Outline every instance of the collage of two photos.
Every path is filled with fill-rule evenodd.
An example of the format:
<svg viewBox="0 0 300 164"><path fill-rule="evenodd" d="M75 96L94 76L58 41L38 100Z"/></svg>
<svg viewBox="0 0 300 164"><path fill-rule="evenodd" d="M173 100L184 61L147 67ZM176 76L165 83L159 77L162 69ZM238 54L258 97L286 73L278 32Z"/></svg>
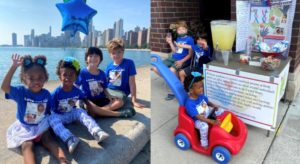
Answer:
<svg viewBox="0 0 300 164"><path fill-rule="evenodd" d="M221 163L244 164L284 164L297 163L300 142L298 133L300 120L300 61L299 44L300 1L296 0L225 0L221 1L201 0L145 0L141 1L129 0L125 1L91 0L58 0L46 1L22 0L8 1L0 0L0 105L1 122L0 135L0 164L31 164L35 163L86 164L110 163L131 164L192 163L199 162L207 164Z"/></svg>

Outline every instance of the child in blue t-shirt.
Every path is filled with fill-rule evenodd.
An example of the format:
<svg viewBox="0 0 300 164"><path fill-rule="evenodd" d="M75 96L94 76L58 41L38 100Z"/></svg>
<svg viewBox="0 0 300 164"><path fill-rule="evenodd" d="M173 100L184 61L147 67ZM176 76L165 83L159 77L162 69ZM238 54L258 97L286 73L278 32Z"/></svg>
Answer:
<svg viewBox="0 0 300 164"><path fill-rule="evenodd" d="M188 49L179 47L174 45L172 42L172 38L170 38L166 37L166 42L170 44L169 45L171 49L175 54L173 56L166 59L162 62L168 67L169 67L172 72L179 78L179 76L178 72L183 68L189 65L191 60L189 59L192 57L193 51ZM179 37L176 40L179 46L180 45L194 45L194 39L191 37L187 35L188 29L187 25L185 21L177 21L176 24L176 30ZM176 96L173 94L168 94L168 95L165 100L170 100L174 98ZM153 67L153 71L160 76L161 76L159 72L156 67Z"/></svg>
<svg viewBox="0 0 300 164"><path fill-rule="evenodd" d="M80 85L82 91L84 95L88 100L91 105L88 111L90 116L94 117L99 116L127 117L135 116L135 110L130 108L126 109L120 109L124 103L122 99L118 97L111 95L107 90L107 80L106 75L103 71L98 68L99 64L103 61L103 56L102 52L99 48L95 47L89 47L85 53L85 60L88 66L85 68L81 69L80 73L77 79L74 84L79 87ZM85 103L87 110L87 103Z"/></svg>
<svg viewBox="0 0 300 164"><path fill-rule="evenodd" d="M21 146L22 151L25 163L35 163L35 156L33 150L34 142L37 142L41 141L44 147L48 149L57 159L61 163L66 164L70 162L66 158L64 153L57 143L53 139L49 130L48 118L47 113L52 106L51 96L48 90L43 89L44 84L48 79L49 76L45 67L46 63L46 57L41 55L36 56L32 59L30 55L19 57L21 56L16 54L12 56L12 63L2 82L1 88L5 93L5 98L14 100L17 104L17 121L10 126L7 133L7 142L8 148L14 148ZM29 87L20 86L15 87L10 85L14 73L21 64L20 77L20 81Z"/></svg>
<svg viewBox="0 0 300 164"><path fill-rule="evenodd" d="M196 64L194 65L192 66L194 67L189 67L185 68L179 72L179 77L182 83L182 85L187 74L189 74L192 72L196 72L203 73L203 64L209 63L211 61L210 56L210 48L207 44L207 34L205 33L201 33L200 35L196 36L196 38L197 44L193 45L181 45L176 42L174 42L177 46L182 48L189 49L193 50L195 52L195 56L194 61L191 62Z"/></svg>
<svg viewBox="0 0 300 164"><path fill-rule="evenodd" d="M136 91L137 90L135 80L136 70L135 65L133 61L129 59L123 58L125 49L124 45L120 39L114 39L108 43L107 48L108 46L108 51L113 61L107 65L105 73L108 80L108 90L110 94L120 98L122 99L125 104L126 101L129 94L130 96L131 93L132 101L133 105L140 108L147 107L146 105L137 102ZM133 108L133 106L129 108Z"/></svg>
<svg viewBox="0 0 300 164"><path fill-rule="evenodd" d="M215 113L217 116L223 114L224 110L215 105L209 101L207 97L203 94L203 78L200 72L192 72L191 74L187 75L187 76L184 81L184 87L186 91L190 93L189 97L186 102L185 107L188 114L193 120L195 125L195 128L199 129L201 137L201 146L203 146L205 150L208 150L208 127L209 129L208 123L219 126L222 123L218 120L207 119L207 118L211 111L208 106L215 108L216 108Z"/></svg>
<svg viewBox="0 0 300 164"><path fill-rule="evenodd" d="M59 77L62 82L62 84L54 90L51 94L52 99L53 103L53 107L51 111L52 115L51 114L48 120L50 125L54 131L56 135L60 137L64 142L67 146L70 154L72 154L77 146L79 142L79 138L73 135L69 130L65 128L63 124L68 124L77 120L78 120L87 127L89 131L99 143L109 138L109 135L101 129L94 119L89 116L84 109L78 108L75 105L78 100L83 100L84 98L85 103L89 104L88 107L90 107L89 103L80 89L74 86L73 83L76 81L80 71L80 65L77 59L71 57L67 57L63 59L65 60L60 60L56 68L56 73Z"/></svg>

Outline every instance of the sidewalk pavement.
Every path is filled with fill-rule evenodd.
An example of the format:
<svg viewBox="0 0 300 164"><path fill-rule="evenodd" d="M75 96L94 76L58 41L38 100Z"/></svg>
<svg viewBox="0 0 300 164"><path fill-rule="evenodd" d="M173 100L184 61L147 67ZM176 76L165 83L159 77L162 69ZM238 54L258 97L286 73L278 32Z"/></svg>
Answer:
<svg viewBox="0 0 300 164"><path fill-rule="evenodd" d="M247 124L248 136L246 142L238 155L232 157L230 163L237 164L261 164L265 159L265 163L272 164L276 163L280 164L289 163L298 163L299 157L300 141L299 133L300 129L298 125L300 124L300 97L298 93L297 101L296 99L292 104L280 102L277 117L276 125L277 128L275 132L270 132L270 136L267 138L267 131ZM187 163L195 163L196 161L207 164L216 163L212 156L208 156L194 152L191 148L185 151L178 148L174 142L174 138L173 133L178 124L178 109L179 105L176 98L168 101L163 99L167 96L168 92L164 90L164 80L152 71L151 72L151 100L152 104L151 109L152 109L151 128L151 164L157 164L162 163L166 164ZM275 135L282 120L283 120L281 131L277 137ZM290 108L290 109L287 115L285 115L286 111ZM275 140L273 144L272 143L275 137ZM271 146L270 152L268 151Z"/></svg>
<svg viewBox="0 0 300 164"><path fill-rule="evenodd" d="M73 164L82 164L115 163L130 163L134 158L144 147L150 140L150 93L150 66L137 67L136 85L137 83L137 94L138 102L146 104L149 108L142 108L144 109L135 108L136 112L137 112L135 116L131 118L120 118L102 117L94 119L110 136L110 138L99 145L87 130L87 128L79 122L75 122L66 126L73 134L80 138L80 142L73 155L69 154L64 143L62 142L60 138L53 135L57 143L61 146L67 157ZM4 97L4 92L0 89L0 105L1 103L0 114L1 117L0 122L1 125L0 130L0 164L7 163L16 163L20 164L23 163L23 158L20 147L12 150L14 151L7 150L6 137L7 130L16 120L16 112L17 107L15 102L11 100L6 100ZM50 154L50 152L43 147L41 143L36 143L34 149L37 163L47 164L49 163L54 164L58 163L54 156ZM54 80L46 83L44 87L51 92L62 83L58 80Z"/></svg>

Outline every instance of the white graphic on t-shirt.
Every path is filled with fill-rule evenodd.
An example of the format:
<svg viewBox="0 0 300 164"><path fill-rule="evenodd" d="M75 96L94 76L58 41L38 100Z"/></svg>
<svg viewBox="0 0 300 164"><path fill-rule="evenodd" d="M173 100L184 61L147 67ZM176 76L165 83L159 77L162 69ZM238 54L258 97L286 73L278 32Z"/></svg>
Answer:
<svg viewBox="0 0 300 164"><path fill-rule="evenodd" d="M177 53L181 54L183 52L183 48L179 48L179 46L176 52ZM186 44L186 42L180 41L176 43L182 45Z"/></svg>
<svg viewBox="0 0 300 164"><path fill-rule="evenodd" d="M63 112L61 113L68 112L72 111L72 110L76 103L76 99L67 99L69 100L63 99L65 100L60 100L59 102L58 111Z"/></svg>
<svg viewBox="0 0 300 164"><path fill-rule="evenodd" d="M27 102L27 104L25 114L24 121L29 124L37 124L41 122L45 116L46 104L47 103L37 103Z"/></svg>
<svg viewBox="0 0 300 164"><path fill-rule="evenodd" d="M110 83L111 83L115 86L121 86L122 82L121 78L122 80L122 72L120 71L110 71L109 75L110 79Z"/></svg>
<svg viewBox="0 0 300 164"><path fill-rule="evenodd" d="M196 58L196 62L199 62L200 57L203 56L203 52L196 52L195 50Z"/></svg>
<svg viewBox="0 0 300 164"><path fill-rule="evenodd" d="M103 91L103 87L102 87L100 82L95 81L91 81L90 83L89 81L89 86L91 93L91 95L92 97L100 95Z"/></svg>
<svg viewBox="0 0 300 164"><path fill-rule="evenodd" d="M202 102L197 105L196 108L198 112L201 116L205 117L209 110L208 106L205 100L203 98Z"/></svg>

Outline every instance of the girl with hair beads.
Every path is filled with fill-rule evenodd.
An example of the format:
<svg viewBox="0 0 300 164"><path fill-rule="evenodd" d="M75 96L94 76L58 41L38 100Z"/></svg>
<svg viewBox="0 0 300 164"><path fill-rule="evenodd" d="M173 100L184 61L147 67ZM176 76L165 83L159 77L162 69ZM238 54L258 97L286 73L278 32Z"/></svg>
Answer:
<svg viewBox="0 0 300 164"><path fill-rule="evenodd" d="M201 146L206 150L208 150L208 127L209 129L208 123L219 126L222 123L218 120L207 119L207 118L211 111L208 107L209 106L214 107L216 108L215 113L217 116L223 114L224 110L220 108L209 101L207 97L203 94L203 81L202 83L203 78L201 73L197 72L192 72L191 74L187 75L184 81L184 87L186 91L190 93L189 97L186 102L185 106L188 114L193 120L195 125L195 128L200 130L201 140Z"/></svg>
<svg viewBox="0 0 300 164"><path fill-rule="evenodd" d="M73 105L72 107L65 111L58 111L59 105L65 106L68 109L70 100L72 100L74 104L78 100L83 100L87 104L87 108L89 111L91 107L89 102L84 96L83 92L72 84L77 80L77 78L80 72L80 65L77 59L71 57L67 57L63 59L65 60L60 60L57 67L56 72L62 82L61 86L57 87L51 94L52 101L54 106L51 111L52 115L49 118L49 123L53 129L56 135L60 137L66 144L70 154L72 154L76 148L79 142L79 138L75 136L67 129L62 124L68 124L78 120L88 128L88 130L91 134L99 143L109 138L108 134L102 130L92 117L90 117L84 109L78 108Z"/></svg>
<svg viewBox="0 0 300 164"><path fill-rule="evenodd" d="M38 104L45 103L45 109L47 109L51 108L51 97L50 92L43 88L44 83L47 81L49 76L45 67L46 63L46 57L41 55L36 56L32 59L30 55L22 57L16 54L12 56L12 63L2 82L1 88L5 93L5 98L14 100L17 104L17 113L16 115L18 120L9 127L7 134L7 140L8 148L14 148L21 146L25 164L29 163L32 164L36 163L35 159L35 155L33 151L34 143L41 141L44 147L50 151L57 159L61 163L68 164L69 162L66 158L63 151L53 139L49 131L49 127L47 114L47 110L42 114L37 115L38 109ZM21 64L20 81L29 87L20 86L15 87L10 85L14 73Z"/></svg>

